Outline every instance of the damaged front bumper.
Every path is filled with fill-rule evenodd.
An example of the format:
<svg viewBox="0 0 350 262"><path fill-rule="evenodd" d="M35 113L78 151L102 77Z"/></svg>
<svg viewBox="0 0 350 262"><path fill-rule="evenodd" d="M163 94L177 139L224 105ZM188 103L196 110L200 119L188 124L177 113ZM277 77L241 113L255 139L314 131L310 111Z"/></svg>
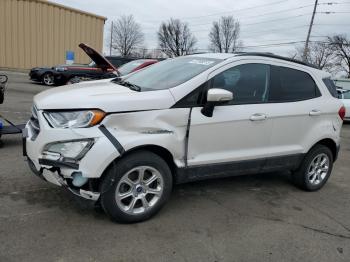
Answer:
<svg viewBox="0 0 350 262"><path fill-rule="evenodd" d="M41 110L35 111L35 121L31 119L27 124L23 132L23 154L27 159L30 168L34 174L48 182L64 187L74 194L87 199L96 201L100 197L98 186L98 182L104 171L112 161L120 155L111 142L97 127L70 129L64 129L52 128L45 119ZM84 153L77 158L65 157L59 154L55 154L49 151L50 146L57 144L64 145L67 150L71 146L77 146L77 141L94 141L91 144L87 143Z"/></svg>
<svg viewBox="0 0 350 262"><path fill-rule="evenodd" d="M65 188L75 195L76 195L85 199L96 201L98 200L100 196L100 192L93 192L92 190L88 190L74 187L69 179L63 177L60 173L60 167L57 167L62 163L57 163L57 165L52 161L46 164L50 164L50 166L42 165L41 169L37 170L33 162L30 158L27 157L28 164L32 172L37 176L47 182L49 182L58 186L61 186ZM44 163L46 162L44 161L38 161Z"/></svg>

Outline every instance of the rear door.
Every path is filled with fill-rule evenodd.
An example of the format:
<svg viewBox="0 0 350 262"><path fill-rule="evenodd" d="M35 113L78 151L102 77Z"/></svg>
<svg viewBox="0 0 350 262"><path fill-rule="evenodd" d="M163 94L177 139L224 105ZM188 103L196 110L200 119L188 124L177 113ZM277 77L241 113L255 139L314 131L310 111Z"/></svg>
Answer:
<svg viewBox="0 0 350 262"><path fill-rule="evenodd" d="M325 128L330 128L329 121L327 123L327 101L322 97L315 81L310 73L299 69L275 65L271 67L271 77L269 98L268 101L273 109L269 114L273 124L271 130L271 158L267 161L266 168L274 169L280 167L296 167L312 140L317 138Z"/></svg>

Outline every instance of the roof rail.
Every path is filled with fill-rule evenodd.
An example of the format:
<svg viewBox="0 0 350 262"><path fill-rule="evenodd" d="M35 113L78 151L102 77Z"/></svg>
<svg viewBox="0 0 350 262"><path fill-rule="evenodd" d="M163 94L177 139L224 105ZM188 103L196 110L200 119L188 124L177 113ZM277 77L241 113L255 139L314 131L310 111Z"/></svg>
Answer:
<svg viewBox="0 0 350 262"><path fill-rule="evenodd" d="M299 64L317 69L321 69L321 68L315 65L310 63L304 62L294 59L277 55L267 52L266 53L262 52L238 52L236 56L259 56L273 58L282 60Z"/></svg>

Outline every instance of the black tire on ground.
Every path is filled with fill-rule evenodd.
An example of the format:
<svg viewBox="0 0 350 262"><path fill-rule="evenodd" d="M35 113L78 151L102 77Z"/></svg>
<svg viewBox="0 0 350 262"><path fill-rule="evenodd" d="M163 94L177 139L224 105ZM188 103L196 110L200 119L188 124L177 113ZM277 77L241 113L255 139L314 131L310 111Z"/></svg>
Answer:
<svg viewBox="0 0 350 262"><path fill-rule="evenodd" d="M82 79L76 76L71 78L66 82L66 85L74 84L77 83L82 82Z"/></svg>
<svg viewBox="0 0 350 262"><path fill-rule="evenodd" d="M4 91L0 89L0 103L1 105L4 101Z"/></svg>
<svg viewBox="0 0 350 262"><path fill-rule="evenodd" d="M53 74L49 72L47 72L43 74L42 79L42 83L48 86L52 86L54 85L54 81Z"/></svg>
<svg viewBox="0 0 350 262"><path fill-rule="evenodd" d="M171 194L173 181L171 171L167 163L159 156L149 151L139 151L130 154L119 160L114 164L113 164L107 169L103 180L101 183L100 190L101 194L100 201L102 208L113 221L124 223L131 223L140 222L148 219L157 213L168 200ZM141 213L135 214L131 214L121 209L117 203L116 196L118 185L122 178L131 170L142 166L147 166L152 168L159 172L163 182L162 192L159 198L151 208ZM142 201L140 200L142 205Z"/></svg>
<svg viewBox="0 0 350 262"><path fill-rule="evenodd" d="M295 185L302 189L306 191L316 191L322 188L325 184L329 178L331 174L333 166L333 155L331 151L328 147L323 145L318 144L311 148L305 157L302 162L299 168L292 174L292 178ZM310 170L312 161L318 156L324 154L328 157L329 161L328 169L327 173L323 179L318 184L314 184L310 182L309 176L308 174Z"/></svg>

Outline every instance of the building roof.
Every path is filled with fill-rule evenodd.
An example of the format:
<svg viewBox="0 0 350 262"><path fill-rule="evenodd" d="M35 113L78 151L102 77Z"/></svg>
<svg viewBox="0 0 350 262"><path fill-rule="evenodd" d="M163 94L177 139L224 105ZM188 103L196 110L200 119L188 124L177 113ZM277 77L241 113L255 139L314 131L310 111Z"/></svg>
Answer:
<svg viewBox="0 0 350 262"><path fill-rule="evenodd" d="M107 20L107 17L102 16L91 13L77 9L60 4L56 3L46 0L31 0L29 1L34 1L39 2L50 5L56 7L60 8L74 12L98 18L98 19Z"/></svg>

